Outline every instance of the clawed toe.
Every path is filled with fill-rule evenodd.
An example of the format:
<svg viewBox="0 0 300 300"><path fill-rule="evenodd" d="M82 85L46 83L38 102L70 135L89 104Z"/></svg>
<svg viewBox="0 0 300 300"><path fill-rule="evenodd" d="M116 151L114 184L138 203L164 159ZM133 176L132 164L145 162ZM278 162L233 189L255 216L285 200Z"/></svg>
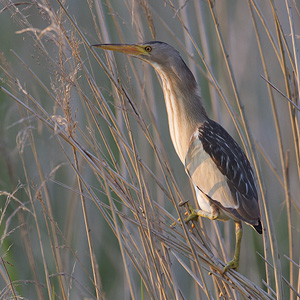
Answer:
<svg viewBox="0 0 300 300"><path fill-rule="evenodd" d="M237 270L239 266L239 261L234 259L233 260L227 263L223 270L223 274L228 271L228 270L233 269Z"/></svg>
<svg viewBox="0 0 300 300"><path fill-rule="evenodd" d="M184 222L187 223L190 221L195 220L197 220L199 216L196 209L194 208L188 203L189 204L187 204L190 211L190 212L187 217L187 218L184 219Z"/></svg>

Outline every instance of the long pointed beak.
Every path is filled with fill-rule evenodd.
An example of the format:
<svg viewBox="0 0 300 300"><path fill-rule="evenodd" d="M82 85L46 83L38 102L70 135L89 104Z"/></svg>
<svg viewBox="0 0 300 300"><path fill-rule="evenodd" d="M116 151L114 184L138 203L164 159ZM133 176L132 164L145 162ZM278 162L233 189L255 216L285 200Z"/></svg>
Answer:
<svg viewBox="0 0 300 300"><path fill-rule="evenodd" d="M95 44L97 45L92 45L90 46L100 48L106 50L110 50L119 52L124 53L128 55L138 56L141 55L148 55L148 52L145 51L144 47L140 45L128 44Z"/></svg>

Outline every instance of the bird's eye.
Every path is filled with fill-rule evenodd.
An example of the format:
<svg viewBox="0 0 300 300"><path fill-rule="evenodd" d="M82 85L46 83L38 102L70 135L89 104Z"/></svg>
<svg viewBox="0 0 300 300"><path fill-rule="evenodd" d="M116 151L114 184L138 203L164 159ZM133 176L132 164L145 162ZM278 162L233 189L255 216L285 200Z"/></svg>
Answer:
<svg viewBox="0 0 300 300"><path fill-rule="evenodd" d="M150 46L146 46L145 49L146 52L151 52L152 51L152 47Z"/></svg>

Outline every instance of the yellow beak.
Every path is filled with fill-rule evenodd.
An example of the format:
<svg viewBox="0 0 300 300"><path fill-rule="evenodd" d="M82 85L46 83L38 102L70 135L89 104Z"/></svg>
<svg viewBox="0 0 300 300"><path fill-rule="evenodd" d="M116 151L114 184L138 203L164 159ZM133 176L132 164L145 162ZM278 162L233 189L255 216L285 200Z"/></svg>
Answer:
<svg viewBox="0 0 300 300"><path fill-rule="evenodd" d="M144 47L140 45L128 44L95 44L97 45L92 45L90 46L100 48L106 50L110 50L119 52L124 53L128 55L132 55L136 56L141 55L148 55L148 53L149 52L145 51Z"/></svg>

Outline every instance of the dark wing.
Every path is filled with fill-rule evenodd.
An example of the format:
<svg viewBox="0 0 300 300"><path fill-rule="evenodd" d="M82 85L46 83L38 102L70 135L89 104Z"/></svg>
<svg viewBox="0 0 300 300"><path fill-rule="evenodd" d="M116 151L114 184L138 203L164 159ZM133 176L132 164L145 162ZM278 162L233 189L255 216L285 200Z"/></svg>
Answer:
<svg viewBox="0 0 300 300"><path fill-rule="evenodd" d="M221 173L226 177L228 186L231 192L234 201L237 205L235 209L223 208L240 219L254 226L257 231L261 233L260 216L258 201L258 197L253 172L250 164L245 154L240 147L224 128L217 123L211 120L207 120L199 129L199 139L203 146L204 151L209 155Z"/></svg>

